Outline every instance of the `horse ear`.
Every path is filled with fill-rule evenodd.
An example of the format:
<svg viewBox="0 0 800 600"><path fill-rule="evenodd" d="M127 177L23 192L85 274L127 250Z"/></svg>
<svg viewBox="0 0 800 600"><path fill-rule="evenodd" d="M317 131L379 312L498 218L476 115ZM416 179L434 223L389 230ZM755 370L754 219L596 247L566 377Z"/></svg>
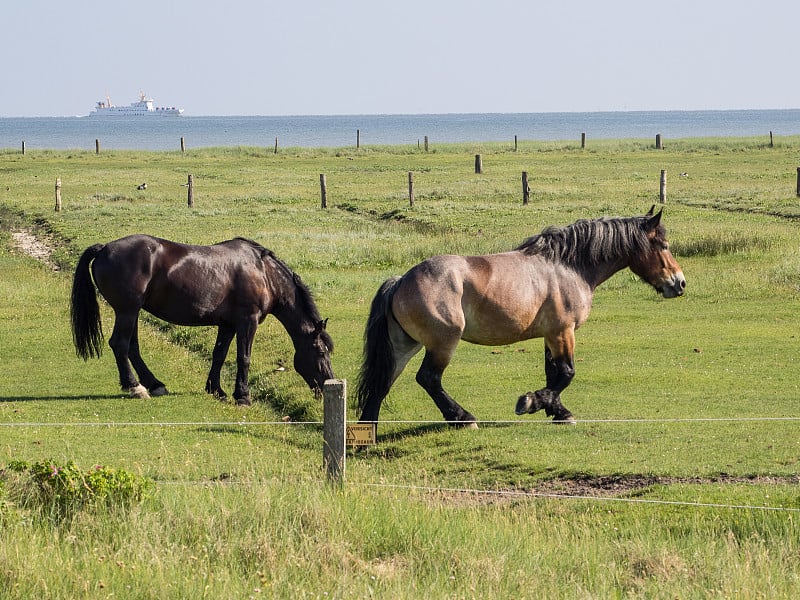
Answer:
<svg viewBox="0 0 800 600"><path fill-rule="evenodd" d="M326 330L328 319L326 318L315 323L315 333L319 335L322 331Z"/></svg>
<svg viewBox="0 0 800 600"><path fill-rule="evenodd" d="M649 211L644 215L648 217L653 216L654 212L655 204L653 204L649 210Z"/></svg>
<svg viewBox="0 0 800 600"><path fill-rule="evenodd" d="M656 229L660 223L661 218L663 211L663 207L659 212L654 215L652 214L652 210L646 216L648 217L647 224L647 228L649 232Z"/></svg>

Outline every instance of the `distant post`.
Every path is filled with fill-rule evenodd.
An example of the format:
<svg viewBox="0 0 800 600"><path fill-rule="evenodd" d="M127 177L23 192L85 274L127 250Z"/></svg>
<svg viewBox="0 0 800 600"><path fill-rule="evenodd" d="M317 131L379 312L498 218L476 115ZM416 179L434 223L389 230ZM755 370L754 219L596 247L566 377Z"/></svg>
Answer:
<svg viewBox="0 0 800 600"><path fill-rule="evenodd" d="M514 151L517 152L518 150L518 137L516 134L514 137Z"/></svg>
<svg viewBox="0 0 800 600"><path fill-rule="evenodd" d="M528 182L528 174L526 171L522 171L522 183L523 201L523 205L528 205L529 201L530 188Z"/></svg>
<svg viewBox="0 0 800 600"><path fill-rule="evenodd" d="M191 208L194 206L193 193L193 175L189 173L187 184L188 190L188 194L187 199L188 207Z"/></svg>
<svg viewBox="0 0 800 600"><path fill-rule="evenodd" d="M183 136L181 136L180 139L180 148L182 153L185 153L185 141Z"/></svg>
<svg viewBox="0 0 800 600"><path fill-rule="evenodd" d="M424 137L424 149L426 153L428 152L429 148L429 142L428 137L426 134Z"/></svg>
<svg viewBox="0 0 800 600"><path fill-rule="evenodd" d="M482 157L480 154L476 154L475 157L475 173L478 174L482 174Z"/></svg>
<svg viewBox="0 0 800 600"><path fill-rule="evenodd" d="M61 192L62 182L60 177L57 177L55 184L55 211L60 212L62 208L62 203Z"/></svg>
<svg viewBox="0 0 800 600"><path fill-rule="evenodd" d="M773 140L773 133L771 130L769 133L770 140L769 145L770 149L774 147Z"/></svg>
<svg viewBox="0 0 800 600"><path fill-rule="evenodd" d="M662 169L660 173L660 186L659 199L661 204L666 204L666 191L667 179L666 170Z"/></svg>
<svg viewBox="0 0 800 600"><path fill-rule="evenodd" d="M321 208L326 209L327 207L327 183L325 174L320 174L321 203Z"/></svg>
<svg viewBox="0 0 800 600"><path fill-rule="evenodd" d="M797 167L797 190L796 192L798 197L800 197L800 167Z"/></svg>
<svg viewBox="0 0 800 600"><path fill-rule="evenodd" d="M360 147L360 129L357 129L356 144L356 148L359 149Z"/></svg>
<svg viewBox="0 0 800 600"><path fill-rule="evenodd" d="M584 132L582 133L581 134L581 149L585 149L586 137L586 133Z"/></svg>
<svg viewBox="0 0 800 600"><path fill-rule="evenodd" d="M278 152L278 138L276 135L274 149L274 154L277 154Z"/></svg>
<svg viewBox="0 0 800 600"><path fill-rule="evenodd" d="M323 464L329 482L339 484L343 482L345 474L346 420L346 380L330 379L323 383L323 409L324 413L323 436Z"/></svg>
<svg viewBox="0 0 800 600"><path fill-rule="evenodd" d="M655 146L657 150L659 150L663 149L662 140L662 135L660 134L656 134L656 139Z"/></svg>
<svg viewBox="0 0 800 600"><path fill-rule="evenodd" d="M21 147L22 156L23 155L25 155L26 151L26 145L24 140L22 140Z"/></svg>
<svg viewBox="0 0 800 600"><path fill-rule="evenodd" d="M97 139L95 140L95 144L96 154L99 155L100 153L100 143L99 139Z"/></svg>
<svg viewBox="0 0 800 600"><path fill-rule="evenodd" d="M408 189L409 203L410 207L414 207L414 181L413 172L409 170L408 175Z"/></svg>

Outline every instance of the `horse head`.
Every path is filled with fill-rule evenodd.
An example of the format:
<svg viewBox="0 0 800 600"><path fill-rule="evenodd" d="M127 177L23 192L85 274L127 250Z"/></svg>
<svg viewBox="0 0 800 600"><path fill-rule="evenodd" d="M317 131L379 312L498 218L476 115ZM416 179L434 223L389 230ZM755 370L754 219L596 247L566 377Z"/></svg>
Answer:
<svg viewBox="0 0 800 600"><path fill-rule="evenodd" d="M632 256L629 267L634 273L653 286L664 298L674 298L684 294L686 283L681 267L674 258L670 251L665 229L661 223L663 209L654 215L654 205L642 219L642 228L646 235L647 243L643 252Z"/></svg>
<svg viewBox="0 0 800 600"><path fill-rule="evenodd" d="M317 397L321 395L323 385L326 380L334 378L334 375L330 360L330 356L333 349L333 341L326 329L327 319L315 322L313 330L306 335L302 341L297 340L294 358L294 367L297 373L300 374Z"/></svg>

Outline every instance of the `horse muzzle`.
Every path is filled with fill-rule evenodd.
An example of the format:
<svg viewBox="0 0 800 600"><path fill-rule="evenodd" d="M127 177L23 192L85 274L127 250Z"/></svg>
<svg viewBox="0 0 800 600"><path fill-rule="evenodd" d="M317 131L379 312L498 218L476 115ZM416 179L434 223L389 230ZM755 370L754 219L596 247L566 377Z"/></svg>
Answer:
<svg viewBox="0 0 800 600"><path fill-rule="evenodd" d="M658 290L662 294L664 298L673 298L681 296L684 294L686 286L686 281L682 272L679 271L673 275L659 286Z"/></svg>

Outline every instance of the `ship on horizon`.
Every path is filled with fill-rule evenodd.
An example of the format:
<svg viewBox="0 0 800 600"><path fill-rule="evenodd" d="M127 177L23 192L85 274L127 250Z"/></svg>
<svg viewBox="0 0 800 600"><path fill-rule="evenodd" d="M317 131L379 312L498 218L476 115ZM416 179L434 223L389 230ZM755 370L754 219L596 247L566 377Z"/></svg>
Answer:
<svg viewBox="0 0 800 600"><path fill-rule="evenodd" d="M171 107L164 107L154 106L154 100L148 97L144 92L140 92L140 97L138 101L132 103L128 106L117 106L112 103L109 96L107 94L105 100L98 101L94 110L89 113L89 116L179 116L183 113L183 108Z"/></svg>

